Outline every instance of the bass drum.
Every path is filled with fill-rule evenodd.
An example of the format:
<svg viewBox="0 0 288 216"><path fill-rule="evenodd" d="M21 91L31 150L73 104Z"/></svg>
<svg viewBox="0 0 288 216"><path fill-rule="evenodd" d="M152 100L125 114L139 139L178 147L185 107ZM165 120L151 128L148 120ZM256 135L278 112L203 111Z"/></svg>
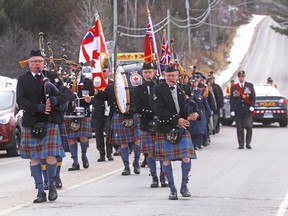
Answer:
<svg viewBox="0 0 288 216"><path fill-rule="evenodd" d="M134 64L132 64L120 66L118 66L115 73L114 74L114 88L117 104L122 114L133 114L136 112L135 103L134 104L135 98L134 100L135 94L135 90L134 90L137 86L142 84L143 79L142 74L142 64L138 63Z"/></svg>

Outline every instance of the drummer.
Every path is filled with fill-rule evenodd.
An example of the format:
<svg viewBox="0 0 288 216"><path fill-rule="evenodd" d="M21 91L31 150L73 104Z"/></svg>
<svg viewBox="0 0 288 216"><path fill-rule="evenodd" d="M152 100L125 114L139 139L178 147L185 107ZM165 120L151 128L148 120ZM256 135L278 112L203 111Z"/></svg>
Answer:
<svg viewBox="0 0 288 216"><path fill-rule="evenodd" d="M124 169L122 175L126 176L131 174L129 163L129 146L128 148L129 143L133 143L134 158L133 165L134 170L133 170L135 174L140 174L139 154L140 134L140 122L139 115L131 112L126 114L122 114L118 106L116 97L114 89L114 85L107 85L104 91L99 91L95 88L95 98L102 100L107 100L110 106L110 110L113 114L107 138L107 143L114 145L120 144L120 151L122 160L124 165ZM115 79L114 82L118 82Z"/></svg>
<svg viewBox="0 0 288 216"><path fill-rule="evenodd" d="M72 167L69 168L68 171L75 171L81 169L78 160L78 148L77 144L78 138L80 141L82 155L81 156L84 169L89 167L89 162L86 154L89 144L89 140L92 136L91 120L90 115L90 109L91 97L94 93L94 89L92 81L88 78L84 77L86 76L82 74L82 70L78 65L70 64L70 70L75 72L75 78L71 87L72 92L75 94L76 98L81 98L75 100L76 107L74 111L71 115L66 115L65 123L69 140L69 146L71 154L73 161ZM82 113L77 113L79 109ZM85 112L82 111L84 107ZM77 118L80 116L82 118Z"/></svg>

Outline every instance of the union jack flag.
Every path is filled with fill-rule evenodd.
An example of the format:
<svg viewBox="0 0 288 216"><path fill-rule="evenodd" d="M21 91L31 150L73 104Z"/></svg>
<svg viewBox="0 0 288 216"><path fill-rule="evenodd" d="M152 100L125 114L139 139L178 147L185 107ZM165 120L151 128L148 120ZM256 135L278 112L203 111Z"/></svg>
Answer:
<svg viewBox="0 0 288 216"><path fill-rule="evenodd" d="M162 39L161 55L160 58L160 66L161 70L163 68L170 63L171 56L169 48L169 46L166 35L166 31L164 29L164 33Z"/></svg>

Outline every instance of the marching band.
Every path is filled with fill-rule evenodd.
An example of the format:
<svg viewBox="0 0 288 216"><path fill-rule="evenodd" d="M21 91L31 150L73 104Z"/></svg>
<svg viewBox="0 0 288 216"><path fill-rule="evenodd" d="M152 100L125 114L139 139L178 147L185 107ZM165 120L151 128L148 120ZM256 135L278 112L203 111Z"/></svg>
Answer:
<svg viewBox="0 0 288 216"><path fill-rule="evenodd" d="M221 95L211 89L210 80L214 80L211 75L207 81L205 76L194 68L193 76L189 77L178 61L174 64L170 63L164 67L160 77L157 72L157 61L153 60L139 64L131 65L127 67L118 65L114 73L114 80L109 77L109 69L107 64L102 66L103 78L107 84L104 89L98 87L98 77L87 78L82 72L82 65L68 60L66 56L61 59L59 69L53 60L53 53L50 42L48 47L52 57L49 64L45 62L46 56L43 43L44 38L42 32L39 36L39 50L32 50L28 59L29 71L19 77L17 88L17 102L20 108L24 110L21 149L21 156L30 160L30 169L38 192L34 203L46 202L47 198L45 190L49 190L48 200L53 201L58 198L57 189L63 188L60 171L65 152L70 152L73 162L68 171L76 171L81 169L78 159L78 143L80 141L82 165L86 170L90 165L87 156L87 150L89 146L89 140L92 136L92 129L95 130L97 148L100 156L98 162L105 161L105 155L109 161L113 161L112 153L112 147L118 146L124 169L121 175L125 176L131 175L129 153L134 152L133 171L137 175L141 173L140 166L140 154L147 156L147 162L152 178L151 189L161 186L170 188L169 200L177 200L178 196L171 163L176 160L181 160L182 178L180 192L183 197L192 197L188 187L188 177L192 164L190 159L196 159L196 150L208 145L212 131L218 131L213 124L218 126L219 122L213 122L213 109L219 110ZM157 172L155 161L159 161L160 169L159 178ZM70 71L64 70L65 65ZM30 84L34 88L27 88Z"/></svg>

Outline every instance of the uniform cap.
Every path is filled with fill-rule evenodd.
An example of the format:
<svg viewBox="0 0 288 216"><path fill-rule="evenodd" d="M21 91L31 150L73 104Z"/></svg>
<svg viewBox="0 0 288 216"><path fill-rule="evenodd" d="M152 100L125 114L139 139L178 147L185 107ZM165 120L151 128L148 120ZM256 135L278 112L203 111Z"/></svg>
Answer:
<svg viewBox="0 0 288 216"><path fill-rule="evenodd" d="M31 50L30 55L30 57L39 56L43 57L40 50Z"/></svg>

